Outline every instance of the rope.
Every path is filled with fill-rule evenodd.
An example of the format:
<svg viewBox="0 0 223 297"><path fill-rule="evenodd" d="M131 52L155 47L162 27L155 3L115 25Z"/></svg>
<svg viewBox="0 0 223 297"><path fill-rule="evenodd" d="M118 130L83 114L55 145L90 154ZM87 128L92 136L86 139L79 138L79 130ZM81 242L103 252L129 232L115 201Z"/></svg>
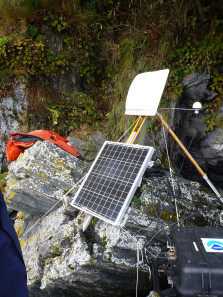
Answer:
<svg viewBox="0 0 223 297"><path fill-rule="evenodd" d="M139 272L139 245L137 241L137 270L136 285L136 297L138 296L138 286L139 274L138 276Z"/></svg>
<svg viewBox="0 0 223 297"><path fill-rule="evenodd" d="M135 126L135 124L138 120L140 117L138 117L135 121L124 133L117 141L117 142L121 142L120 141L127 133L132 127L134 124Z"/></svg>
<svg viewBox="0 0 223 297"><path fill-rule="evenodd" d="M33 243L33 245L31 247L34 245L43 243L49 240L50 239L51 239L61 232L64 231L66 231L69 226L66 228L61 228L58 232L54 233L52 233L54 234L49 236L44 240ZM79 213L77 217L76 216L76 220L77 222L79 218L80 218L83 213L82 211L80 212Z"/></svg>
<svg viewBox="0 0 223 297"><path fill-rule="evenodd" d="M143 264L143 255L142 250L143 248L139 241L129 233L122 227L120 227L121 230L134 241L136 242L137 247L136 256L137 260L136 265L137 270L136 283L136 297L138 296L138 290L139 274L139 266L142 262ZM141 252L141 256L142 260L140 262L140 250Z"/></svg>
<svg viewBox="0 0 223 297"><path fill-rule="evenodd" d="M62 195L61 199L56 202L43 216L36 221L32 227L25 232L20 238L19 240L21 241L25 235L31 231L37 224L53 210L56 205L60 203L63 198L63 202L65 209L67 206L67 198L66 198L69 193L82 181L84 177L83 177L63 196ZM124 133L117 142L119 142L127 133L136 122L139 119L136 119L136 120Z"/></svg>
<svg viewBox="0 0 223 297"><path fill-rule="evenodd" d="M172 108L170 109L181 110L190 111L188 110L193 111L199 111L202 109L190 108L176 108L170 107ZM170 108L169 107L167 108L159 108L159 110L169 110Z"/></svg>
<svg viewBox="0 0 223 297"><path fill-rule="evenodd" d="M173 177L172 173L173 171L171 167L170 159L168 150L167 141L165 135L164 126L162 121L162 125L164 137L166 149L168 160L170 174L172 187L174 195L174 198L176 213L178 225L179 227L179 215L178 210L177 201L175 197L176 197L174 185L173 180L174 180Z"/></svg>

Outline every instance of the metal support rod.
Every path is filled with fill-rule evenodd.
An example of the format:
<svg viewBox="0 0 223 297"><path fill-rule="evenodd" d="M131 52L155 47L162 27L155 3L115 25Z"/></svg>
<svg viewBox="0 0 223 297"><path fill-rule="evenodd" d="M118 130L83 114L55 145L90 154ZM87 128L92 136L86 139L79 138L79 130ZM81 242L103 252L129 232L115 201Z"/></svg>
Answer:
<svg viewBox="0 0 223 297"><path fill-rule="evenodd" d="M137 121L129 137L126 142L126 143L133 144L137 136L138 136L141 129L144 123L147 118L147 116L143 116L145 117L140 117Z"/></svg>
<svg viewBox="0 0 223 297"><path fill-rule="evenodd" d="M88 227L93 217L93 216L89 214L85 214L85 217L83 222L82 227L83 232L86 231L86 230Z"/></svg>
<svg viewBox="0 0 223 297"><path fill-rule="evenodd" d="M165 127L168 131L173 137L174 139L182 149L183 151L196 168L202 176L203 178L208 184L212 189L217 196L218 198L222 198L221 194L218 191L208 178L207 176L200 167L188 151L176 135L173 131L169 126L158 112L157 113L157 114L159 118Z"/></svg>

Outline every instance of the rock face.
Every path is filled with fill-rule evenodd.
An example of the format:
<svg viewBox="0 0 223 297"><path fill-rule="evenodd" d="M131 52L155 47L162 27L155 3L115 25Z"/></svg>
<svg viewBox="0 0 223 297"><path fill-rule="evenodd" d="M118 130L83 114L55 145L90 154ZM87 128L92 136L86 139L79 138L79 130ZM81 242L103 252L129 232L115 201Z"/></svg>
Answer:
<svg viewBox="0 0 223 297"><path fill-rule="evenodd" d="M9 137L9 133L13 133L20 129L21 122L25 122L26 112L27 114L27 108L28 104L27 97L24 90L25 86L21 84L16 85L12 94L11 97L0 98L0 172L7 170L7 163L5 157L5 150Z"/></svg>
<svg viewBox="0 0 223 297"><path fill-rule="evenodd" d="M181 111L178 115L178 119L177 121L179 124L177 128L181 140L198 163L207 174L214 184L218 187L219 191L223 191L223 177L222 173L223 155L223 148L222 144L223 138L223 131L222 127L217 127L212 131L207 131L207 126L205 123L205 112L208 102L216 96L214 92L207 89L207 84L211 74L203 72L205 73L192 73L183 79L184 91L179 103L181 107L192 108L193 103L196 101L200 101L203 106L203 110L196 116L193 111ZM202 180L201 176L200 176L189 161L183 157L181 149L180 148L174 158L175 163L178 163L178 168L180 168L182 175L186 178L192 178L198 181ZM223 102L221 106L218 110L218 118L223 120Z"/></svg>
<svg viewBox="0 0 223 297"><path fill-rule="evenodd" d="M84 156L87 161L91 161L95 159L97 153L100 149L105 141L107 140L105 136L102 132L99 131L89 137L88 141L84 141L77 138L71 137L69 137L69 141L71 145L75 146L79 153L83 156Z"/></svg>
<svg viewBox="0 0 223 297"><path fill-rule="evenodd" d="M141 187L137 191L132 203L127 212L121 227L114 226L94 218L86 232L81 231L83 215L69 205L74 193L67 194L67 204L47 212L72 186L87 171L87 165L50 143L40 142L29 149L16 161L10 165L7 196L8 203L18 210L25 210L24 218L20 215L16 222L17 230L21 235L21 244L28 274L29 293L31 297L50 296L57 297L69 297L73 296L82 297L93 296L97 297L128 296L135 296L136 288L137 270L138 266L138 296L145 296L150 293L151 286L149 260L165 251L170 228L176 224L175 199L177 200L180 221L192 225L203 225L220 226L223 221L223 213L216 198L202 191L198 183L186 181L182 178L176 178L172 181L167 173L153 167L147 169L144 175ZM137 253L139 257L137 263Z"/></svg>
<svg viewBox="0 0 223 297"><path fill-rule="evenodd" d="M28 280L30 296L90 296L135 296L136 265L137 233L137 229L133 228L133 232L129 233L130 229L124 232L118 228L112 226L100 221L90 227L84 234L79 228L81 217L74 217L74 210L64 211L64 209L60 208L41 221L43 222L32 232L21 241L28 274ZM140 296L145 296L147 290L150 286L148 267L144 267L144 271L140 271L140 286L139 290ZM140 241L142 244L146 240L145 236L141 236Z"/></svg>
<svg viewBox="0 0 223 297"><path fill-rule="evenodd" d="M49 87L54 95L57 97L62 96L60 95L64 92L67 94L71 94L75 92L80 92L84 90L81 86L81 82L80 77L77 66L69 70L67 70L62 76L58 71L58 75L54 76L50 76L44 79L43 84L45 86Z"/></svg>
<svg viewBox="0 0 223 297"><path fill-rule="evenodd" d="M35 213L43 214L64 196L75 184L81 180L89 167L89 165L81 161L52 143L45 141L38 141L29 149L25 150L24 154L20 154L20 155L16 162L12 162L9 167L8 184L5 195L9 207L27 213L37 214ZM98 132L92 136L89 144L79 139L71 137L69 140L71 145L75 146L78 151L89 161L92 161L95 157L97 152L106 140L104 135L100 132ZM72 192L68 194L70 196L74 194L76 189L74 188ZM62 201L58 204L58 208L64 202Z"/></svg>
<svg viewBox="0 0 223 297"><path fill-rule="evenodd" d="M0 98L0 173L6 171L8 164L6 160L5 148L9 139L9 134L16 132L29 132L26 123L26 117L28 110L28 97L24 91L25 89L25 85L21 83L14 86L14 90L11 96L6 98ZM42 78L42 85L50 90L55 97L60 98L60 100L65 100L63 94L70 95L76 92L83 92L83 88L77 64L76 66L71 67L62 74L61 69L57 71L56 75L47 76ZM41 33L43 34L50 49L55 52L56 56L60 54L63 48L63 44L62 39L47 27L43 26ZM44 120L41 114L34 114L34 119L32 123L35 127L35 129L43 129L42 127ZM66 100L64 104L67 104Z"/></svg>
<svg viewBox="0 0 223 297"><path fill-rule="evenodd" d="M5 195L9 206L15 209L28 213L37 214L35 213L43 214L48 210L58 201L81 179L86 171L87 166L84 162L76 158L52 143L44 141L38 141L29 149L25 150L24 154L20 154L18 159L10 164L8 178L8 186Z"/></svg>
<svg viewBox="0 0 223 297"><path fill-rule="evenodd" d="M202 101L206 101L210 100L214 98L216 94L213 92L207 89L208 82L210 78L210 73L208 72L203 72L201 73L191 73L184 78L182 83L183 83L184 88L183 90L183 94L181 100L181 105L182 103L188 108L192 108L192 106L194 102L202 100Z"/></svg>
<svg viewBox="0 0 223 297"><path fill-rule="evenodd" d="M62 93L71 94L75 92L79 92L83 91L82 83L81 82L80 75L78 70L78 66L76 64L76 66L69 69L70 70L65 70L65 74L61 74L61 70L60 72L59 70L55 76L49 76L43 79L43 85L49 87L52 92L56 97L60 97ZM63 48L63 42L60 36L56 34L55 33L55 32L48 27L43 26L41 30L46 42L47 42L48 47L57 55L58 55L62 52ZM73 50L74 50L75 53L75 47Z"/></svg>

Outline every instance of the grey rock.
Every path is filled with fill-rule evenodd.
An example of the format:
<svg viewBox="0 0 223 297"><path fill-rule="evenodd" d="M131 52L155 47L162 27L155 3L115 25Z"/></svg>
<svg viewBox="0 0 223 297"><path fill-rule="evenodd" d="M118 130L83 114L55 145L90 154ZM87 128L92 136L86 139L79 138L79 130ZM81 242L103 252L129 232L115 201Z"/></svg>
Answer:
<svg viewBox="0 0 223 297"><path fill-rule="evenodd" d="M206 92L209 78L210 78L210 73L203 72L201 73L194 73L192 72L185 77L182 82L184 86L183 93L182 97L187 99L183 101L185 102L185 106L189 108L192 108L192 106L195 101L199 101L207 96L210 98L211 91Z"/></svg>
<svg viewBox="0 0 223 297"><path fill-rule="evenodd" d="M50 31L49 27L44 27L43 25L42 32L44 35L45 40L51 50L55 52L58 56L62 50L63 46L62 39L51 30Z"/></svg>
<svg viewBox="0 0 223 297"><path fill-rule="evenodd" d="M62 100L61 95L64 93L69 95L75 92L79 92L83 91L82 85L78 69L78 68L77 64L75 67L70 67L70 69L65 71L65 73L61 75L61 69L58 70L55 75L46 77L42 80L43 85L48 87L56 97L60 97ZM63 39L47 26L43 26L41 30L42 35L43 34L47 44L50 49L57 55L59 55L63 49ZM75 53L75 48L73 50Z"/></svg>
<svg viewBox="0 0 223 297"><path fill-rule="evenodd" d="M62 95L61 94L65 93L69 95L75 92L79 92L84 91L82 90L80 77L77 65L76 67L73 67L65 72L66 73L62 74L59 72L54 76L50 76L46 77L43 81L43 85L49 87L53 93L56 97L60 97Z"/></svg>
<svg viewBox="0 0 223 297"><path fill-rule="evenodd" d="M46 217L32 230L21 240L22 249L27 269L29 290L30 296L90 296L118 296L134 296L135 292L136 262L136 258L137 242L142 243L146 240L146 236L137 234L137 230L133 233L128 230L124 231L118 228L103 222L99 221L84 234L79 227L81 216L68 220L63 208L59 208ZM143 296L147 291L149 279L148 266L143 264L139 276L142 283L139 289L139 296Z"/></svg>
<svg viewBox="0 0 223 297"><path fill-rule="evenodd" d="M26 214L22 222L15 222L20 228L21 236L20 240L27 269L29 292L31 297L45 296L64 297L74 296L81 297L93 296L97 297L130 296L135 296L137 271L137 252L146 254L146 258L140 258L138 264L138 275L139 279L138 296L142 297L148 295L151 289L150 270L148 263L145 259L156 257L162 255L162 249L166 244L170 228L176 224L175 198L177 199L180 221L187 222L191 225L200 223L215 226L221 225L223 220L222 212L217 199L208 193L203 192L199 184L194 182L190 182L180 177L171 180L167 174L160 177L150 175L149 170L143 178L142 185L139 190L140 205L132 202L124 218L122 226L114 226L103 221L94 219L86 232L82 232L81 225L84 217L82 213L77 214L74 208L70 206L62 206L57 209L43 215L41 219ZM25 151L30 155L26 159L15 161L21 163L22 161L25 167L29 158L32 165L32 171L41 174L46 172L41 169L44 163L49 172L55 169L51 163L57 155L50 144L43 142L36 145L40 149L34 148L36 154ZM57 183L61 180L60 187L64 190L63 186L68 179L71 187L73 178L69 174L69 169L64 164L57 178ZM22 180L26 178L18 165L16 170L10 166L10 170ZM83 164L78 161L74 163L74 171L78 172L76 179L81 176L80 172ZM40 187L42 194L51 191L50 183L46 185L50 190ZM32 199L24 189L24 201ZM55 183L51 173L47 173L49 181ZM43 158L41 151L48 155ZM70 159L66 156L67 165ZM51 197L58 197L52 193ZM11 189L14 185L9 185ZM16 195L12 198L16 199Z"/></svg>
<svg viewBox="0 0 223 297"><path fill-rule="evenodd" d="M102 146L105 141L107 140L105 136L102 132L99 131L93 135L90 137L89 137L88 141L84 141L73 137L69 137L69 141L71 144L71 145L75 146L79 153L83 156L84 156L87 161L93 161L95 158L98 152Z"/></svg>
<svg viewBox="0 0 223 297"><path fill-rule="evenodd" d="M65 195L84 175L87 169L87 164L86 164L72 155L63 150L59 147L47 141L38 141L30 148L25 150L24 154L20 154L18 159L10 164L5 197L7 200L9 206L17 210L27 213L44 213ZM58 203L58 207L62 204ZM67 196L68 201L69 196Z"/></svg>
<svg viewBox="0 0 223 297"><path fill-rule="evenodd" d="M222 172L223 164L223 129L218 127L211 131L209 132L207 138L203 140L201 140L200 145L200 150L203 157L205 161L205 164L211 180L215 181L218 186L222 189L223 189L223 176Z"/></svg>
<svg viewBox="0 0 223 297"><path fill-rule="evenodd" d="M25 85L19 82L15 87L11 97L0 98L0 171L6 171L8 164L6 160L6 155L5 151L7 143L9 139L9 134L18 131L23 123L25 123L26 119L28 103L27 96L24 90Z"/></svg>
<svg viewBox="0 0 223 297"><path fill-rule="evenodd" d="M80 139L73 137L69 137L68 139L70 144L73 146L75 146L75 147L80 154L84 157L86 158L87 157L86 150L86 142Z"/></svg>
<svg viewBox="0 0 223 297"><path fill-rule="evenodd" d="M213 100L212 99L218 94L214 92L209 90L206 90L205 95L205 99L204 97L205 101Z"/></svg>
<svg viewBox="0 0 223 297"><path fill-rule="evenodd" d="M222 173L223 155L222 147L223 133L222 127L217 127L212 131L207 131L207 125L205 122L205 112L209 100L213 99L216 95L214 92L207 89L207 85L210 78L210 72L205 72L201 73L191 73L183 79L184 88L182 96L180 99L180 106L184 107L191 108L195 101L201 101L203 105L203 108L196 117L192 111L180 111L178 115L178 134L180 139L196 161L207 174L211 180L220 191L223 191L223 177ZM180 170L180 172L184 177L202 182L202 177L196 170L194 166L184 155L181 149L175 144L173 144L173 158L174 162ZM217 115L218 118L223 118L223 103Z"/></svg>
<svg viewBox="0 0 223 297"><path fill-rule="evenodd" d="M99 150L102 146L105 141L106 141L106 137L105 136L102 132L98 131L96 134L92 135L92 139L94 143L96 150Z"/></svg>

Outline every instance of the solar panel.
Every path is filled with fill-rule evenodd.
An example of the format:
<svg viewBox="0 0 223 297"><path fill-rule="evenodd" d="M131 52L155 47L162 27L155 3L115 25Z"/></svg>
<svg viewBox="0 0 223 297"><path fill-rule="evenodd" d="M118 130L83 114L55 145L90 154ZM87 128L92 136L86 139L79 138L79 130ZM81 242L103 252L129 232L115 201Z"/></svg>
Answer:
<svg viewBox="0 0 223 297"><path fill-rule="evenodd" d="M93 216L115 225L120 225L124 215L134 194L136 189L140 184L144 172L152 156L154 149L151 147L106 141L101 149L73 200L71 205Z"/></svg>

